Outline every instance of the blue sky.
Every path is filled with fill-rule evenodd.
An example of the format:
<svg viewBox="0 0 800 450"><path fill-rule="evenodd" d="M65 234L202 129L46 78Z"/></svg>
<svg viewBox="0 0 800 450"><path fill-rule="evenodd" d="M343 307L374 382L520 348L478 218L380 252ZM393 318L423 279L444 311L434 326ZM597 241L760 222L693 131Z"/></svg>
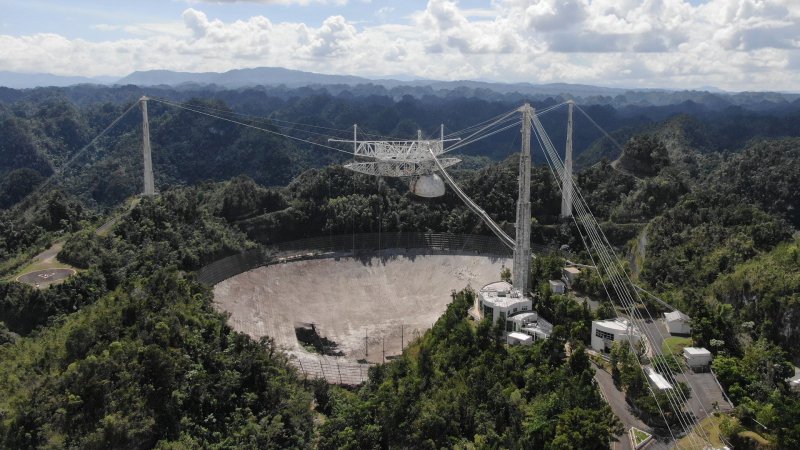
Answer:
<svg viewBox="0 0 800 450"><path fill-rule="evenodd" d="M134 70L163 69L190 71L222 71L246 67L271 66L373 77L397 76L442 79L483 79L512 82L566 82L635 87L686 87L715 86L731 90L800 90L800 3L796 0L460 0L399 1L377 0L218 0L106 1L0 0L0 70L94 76L123 76Z"/></svg>
<svg viewBox="0 0 800 450"><path fill-rule="evenodd" d="M0 10L10 13L0 20L0 33L18 35L37 33L56 33L71 38L80 38L98 41L128 37L128 33L118 30L102 31L95 27L102 24L122 27L132 23L153 23L179 20L183 11L190 7L200 9L211 17L227 22L246 20L254 16L262 15L275 22L301 22L318 26L329 16L340 15L359 25L380 24L388 21L407 22L410 15L426 6L426 1L354 0L341 4L334 0L329 2L290 3L246 1L225 1L215 2L176 0L99 1L85 0L64 1L42 0L0 0ZM486 8L491 2L475 0L457 2L462 7L468 9Z"/></svg>

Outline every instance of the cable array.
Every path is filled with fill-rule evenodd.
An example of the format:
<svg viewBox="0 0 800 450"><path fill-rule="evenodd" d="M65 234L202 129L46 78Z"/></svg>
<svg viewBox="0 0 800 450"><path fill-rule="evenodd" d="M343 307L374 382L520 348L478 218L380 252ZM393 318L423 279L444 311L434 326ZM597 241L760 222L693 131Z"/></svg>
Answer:
<svg viewBox="0 0 800 450"><path fill-rule="evenodd" d="M621 264L610 243L600 227L577 186L573 182L573 206L578 214L572 218L582 225L592 245L591 249L587 244L582 232L581 237L590 255L593 249L598 256L604 271L611 281L612 287L621 303L629 315L652 345L655 336L645 324L644 316L636 307L641 304L651 321L653 317L638 295L633 283ZM706 444L698 441L701 437L707 444L710 440L704 429L697 427L697 419L682 409L681 404L688 404L688 399L681 389L676 388L665 390L665 394L685 434L702 448ZM535 134L558 185L563 179L563 163L543 127L536 117L531 120L536 131ZM651 361L654 367L667 378L670 383L677 385L676 376L666 363L661 358L656 358ZM669 427L666 417L654 391L648 385L663 418ZM685 373L681 371L687 384L691 386ZM701 401L697 400L704 412L708 415ZM698 430L699 438L692 433L693 429ZM644 366L639 362L640 369L646 374ZM606 293L611 297L601 276ZM660 330L656 328L657 333L663 338ZM679 364L675 356L671 355L674 361ZM674 439L671 427L670 433Z"/></svg>
<svg viewBox="0 0 800 450"><path fill-rule="evenodd" d="M514 239L507 235L497 223L459 187L449 174L430 148L429 149L431 156L445 180L451 187L457 195L472 211L476 213L497 237L508 247L513 250L516 244Z"/></svg>
<svg viewBox="0 0 800 450"><path fill-rule="evenodd" d="M170 106L171 106L214 118L258 130L275 135L280 136L297 141L325 148L350 155L355 156L353 152L330 146L305 139L300 138L273 130L221 116L197 109L192 108L179 104L160 99L150 99Z"/></svg>
<svg viewBox="0 0 800 450"><path fill-rule="evenodd" d="M573 220L594 267L598 270L603 288L610 301L614 299L602 274L606 275L613 291L622 307L646 339L652 355L657 353L652 347L656 335L645 323L645 313L651 322L653 317L638 292L653 295L635 285L621 263L613 247L590 209L577 184L572 182L572 192ZM260 117L209 106L182 104L159 98L149 98L159 103L296 141L356 157L354 152L288 134L280 131L305 127L299 131L327 139L332 133L349 134L350 130L293 122L280 119ZM698 418L681 407L688 404L689 398L678 385L677 376L663 358L651 358L651 365L675 387L664 391L665 396L673 411L682 431L692 443L702 448L710 444L710 437L703 428L698 426ZM450 152L482 140L520 125L521 121L516 115L520 110L513 109L443 137L468 135L442 152ZM563 191L564 164L538 118L568 103L563 102L535 112L529 125L534 129L533 134L542 150L558 189ZM459 187L430 148L432 158L445 180L464 203L481 218L494 234L509 248L515 248L515 240L508 236L496 222ZM78 151L29 195L38 192L60 176L76 160L125 117L140 102L134 102L121 114L87 144ZM648 381L647 385L672 438L677 439L652 386ZM579 111L622 152L622 146L580 107L576 105ZM645 367L637 356L637 364L647 379ZM690 380L682 369L679 373L691 388ZM694 396L707 418L709 414L700 400ZM387 137L361 131L362 135L383 138ZM653 327L662 341L664 336L658 327ZM379 236L381 231L383 207L381 203ZM671 358L680 368L680 363L674 355L670 353ZM355 215L353 215L353 231L355 234ZM276 129L266 128L258 124L269 125Z"/></svg>
<svg viewBox="0 0 800 450"><path fill-rule="evenodd" d="M76 159L82 155L91 147L103 136L114 127L132 110L140 103L137 101L131 104L128 108L115 119L88 143L76 152L76 153L57 169L46 179L28 194L27 194L23 200L18 203L22 204L31 196L39 192L54 181L63 174L67 167L69 167Z"/></svg>

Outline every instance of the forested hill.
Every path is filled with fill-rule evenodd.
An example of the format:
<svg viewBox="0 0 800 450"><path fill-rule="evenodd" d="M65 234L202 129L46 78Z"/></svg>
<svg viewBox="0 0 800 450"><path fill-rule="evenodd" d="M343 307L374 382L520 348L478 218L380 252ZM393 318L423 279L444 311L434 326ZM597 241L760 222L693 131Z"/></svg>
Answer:
<svg viewBox="0 0 800 450"><path fill-rule="evenodd" d="M327 87L292 89L266 87L236 90L177 90L170 88L77 86L23 90L0 88L0 150L0 207L10 207L32 189L42 178L63 170L59 183L66 191L79 196L89 205L111 206L137 192L141 177L141 117L134 110L68 167L64 164L141 95L193 102L231 117L325 144L328 137L346 138L356 122L364 133L412 139L420 128L425 135L437 136L441 122L449 134L520 106L523 97L483 99L458 95L447 96L397 97L388 92L343 91L333 95ZM164 186L227 179L244 173L263 185L284 185L304 170L342 161L345 155L152 102L150 109L152 141L157 186ZM674 161L689 163L688 170L707 173L717 160L706 161L717 153L739 152L752 139L800 135L800 104L776 103L759 111L732 106L717 110L692 102L666 106L629 106L616 108L608 104L581 104L587 113L621 143L639 133L655 134L666 144ZM613 160L620 156L620 149L592 125L582 114L576 111L574 136L577 165L587 167L604 157ZM499 160L517 150L518 130L511 129L459 150L461 154ZM540 117L557 146L565 141L566 111L562 108ZM566 100L557 96L533 102L540 109ZM534 163L544 163L539 151L534 152Z"/></svg>
<svg viewBox="0 0 800 450"><path fill-rule="evenodd" d="M557 328L552 339L525 349L507 349L497 343L495 329L468 321L463 311L473 292L456 293L448 313L400 359L370 372L370 383L355 392L302 381L270 341L255 342L232 331L212 306L211 292L193 281L193 271L214 260L259 245L312 236L377 231L489 232L450 190L441 198L421 199L409 194L404 181L361 176L340 167L343 156L151 102L151 130L159 196L122 203L141 187L140 114L136 110L84 154L65 166L82 147L144 92L131 86L3 91L0 124L0 306L0 448L275 448L452 447L605 448L620 430L590 381L592 372L582 351L594 313L570 298L543 293L537 308L551 316ZM693 341L713 350L718 377L737 407L722 431L734 438L744 429L760 431L780 448L800 448L800 398L786 384L800 335L798 229L800 225L800 143L795 112L756 113L737 108L712 113L693 107L673 115L662 109L616 110L609 106L584 106L623 145L623 151L589 133L588 124L576 118L576 141L587 162L576 174L577 185L612 243L629 256L639 283L693 317ZM274 91L211 91L193 104L283 120L260 125L311 139L323 139L316 131L346 130L357 121L366 133L414 136L418 127L433 135L443 117L448 132L466 127L518 106L518 102L475 99L332 95L315 89ZM472 147L453 173L469 196L512 232L516 194L518 131L514 129ZM575 228L559 219L560 193L547 166L535 164L532 170L533 241L558 247L569 245L577 261L591 263ZM11 280L37 253L59 242L58 260L80 271L61 285L39 291ZM543 282L564 262L551 257L537 259L532 279ZM542 117L558 146L562 142L565 114L555 113ZM586 294L606 298L599 278L581 279ZM160 89L158 96L185 99L202 94ZM112 216L119 221L104 233L94 231ZM42 186L42 179L63 170L53 185ZM556 98L535 106L560 103Z"/></svg>

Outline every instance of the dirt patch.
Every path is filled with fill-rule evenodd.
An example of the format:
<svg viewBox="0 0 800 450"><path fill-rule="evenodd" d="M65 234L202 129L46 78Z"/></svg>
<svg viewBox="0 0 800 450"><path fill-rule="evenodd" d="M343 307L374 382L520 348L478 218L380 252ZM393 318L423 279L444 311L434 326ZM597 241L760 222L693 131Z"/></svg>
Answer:
<svg viewBox="0 0 800 450"><path fill-rule="evenodd" d="M40 288L46 287L63 281L77 272L73 269L63 268L55 268L51 269L39 270L26 273L17 277L16 281L28 284L35 287Z"/></svg>
<svg viewBox="0 0 800 450"><path fill-rule="evenodd" d="M278 346L289 352L304 351L296 338L295 324L313 324L318 335L336 343L347 359L380 362L386 357L399 354L402 347L429 328L444 311L451 300L450 294L469 285L476 289L498 279L502 265L510 266L510 259L472 255L428 255L411 252L400 252L387 256L348 257L297 261L257 268L220 282L214 288L215 304L218 309L230 313L229 325L257 339L263 336L271 336Z"/></svg>

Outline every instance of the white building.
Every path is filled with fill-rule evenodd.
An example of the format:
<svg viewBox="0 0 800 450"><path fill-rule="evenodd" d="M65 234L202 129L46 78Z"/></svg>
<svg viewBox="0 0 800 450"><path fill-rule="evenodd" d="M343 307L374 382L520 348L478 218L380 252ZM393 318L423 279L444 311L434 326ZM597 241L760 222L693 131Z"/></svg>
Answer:
<svg viewBox="0 0 800 450"><path fill-rule="evenodd" d="M646 370L648 377L653 385L660 390L666 390L674 388L667 380L665 377L657 372L653 368L649 367Z"/></svg>
<svg viewBox="0 0 800 450"><path fill-rule="evenodd" d="M507 319L506 332L519 332L531 336L533 340L546 339L552 334L553 325L539 316L537 312L532 311L530 312L522 312L512 316Z"/></svg>
<svg viewBox="0 0 800 450"><path fill-rule="evenodd" d="M713 357L710 351L704 348L690 347L685 347L683 351L683 355L689 368L693 370L707 370L712 361Z"/></svg>
<svg viewBox="0 0 800 450"><path fill-rule="evenodd" d="M789 385L791 389L796 391L800 391L800 368L794 366L794 374L793 376L786 379L786 381Z"/></svg>
<svg viewBox="0 0 800 450"><path fill-rule="evenodd" d="M592 322L591 339L591 346L595 351L604 352L610 350L614 342L622 340L628 341L634 347L641 339L641 333L634 325L627 320L618 318Z"/></svg>
<svg viewBox="0 0 800 450"><path fill-rule="evenodd" d="M548 338L552 332L553 325L541 318L532 308L532 300L524 296L509 283L504 281L498 281L484 286L479 293L475 310L478 314L478 319L491 318L494 324L501 320L504 325L503 329L506 336L510 333L524 334L535 340Z"/></svg>
<svg viewBox="0 0 800 450"><path fill-rule="evenodd" d="M566 291L566 287L565 283L561 280L549 280L549 285L552 293L557 294L564 294Z"/></svg>
<svg viewBox="0 0 800 450"><path fill-rule="evenodd" d="M530 311L532 308L532 301L517 290L513 288L510 283L503 281L498 281L484 286L479 292L477 309L483 319L485 317L491 318L494 324L499 320L506 321L506 318L520 312Z"/></svg>
<svg viewBox="0 0 800 450"><path fill-rule="evenodd" d="M690 317L678 311L664 313L666 325L670 334L691 335L691 330Z"/></svg>
<svg viewBox="0 0 800 450"><path fill-rule="evenodd" d="M507 343L510 345L520 345L527 346L532 344L534 340L532 336L522 333L516 332L512 332L507 334Z"/></svg>
<svg viewBox="0 0 800 450"><path fill-rule="evenodd" d="M566 283L566 287L571 289L573 284L582 271L576 267L566 267L562 269L562 276L565 283Z"/></svg>

